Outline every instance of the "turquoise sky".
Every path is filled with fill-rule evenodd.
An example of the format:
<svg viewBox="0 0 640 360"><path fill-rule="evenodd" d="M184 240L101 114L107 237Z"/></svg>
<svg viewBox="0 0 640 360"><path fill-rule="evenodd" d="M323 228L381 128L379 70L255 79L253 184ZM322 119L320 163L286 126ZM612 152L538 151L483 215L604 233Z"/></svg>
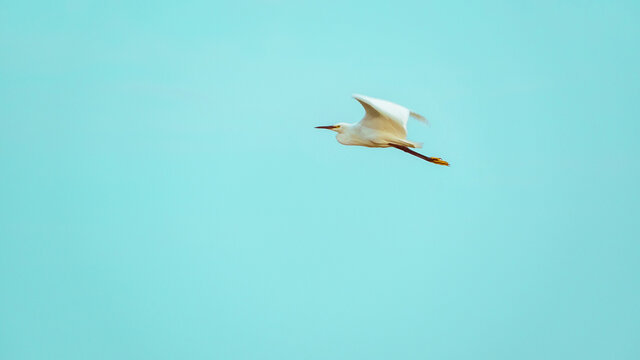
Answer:
<svg viewBox="0 0 640 360"><path fill-rule="evenodd" d="M0 1L0 359L21 359L640 359L640 21L638 1L328 2L274 1L135 1L69 2ZM410 122L409 139L426 143L421 152L450 161L450 168L433 165L396 150L344 147L329 133L313 126L358 121L364 112L352 92L395 101L427 116L432 126Z"/></svg>

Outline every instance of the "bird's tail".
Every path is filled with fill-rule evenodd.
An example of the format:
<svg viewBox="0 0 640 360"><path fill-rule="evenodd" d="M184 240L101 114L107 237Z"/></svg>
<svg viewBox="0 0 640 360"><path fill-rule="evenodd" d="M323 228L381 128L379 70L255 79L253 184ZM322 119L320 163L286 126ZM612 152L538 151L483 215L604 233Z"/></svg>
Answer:
<svg viewBox="0 0 640 360"><path fill-rule="evenodd" d="M415 148L422 148L423 143L419 142L415 142L404 139L396 138L389 142L391 143L408 147Z"/></svg>

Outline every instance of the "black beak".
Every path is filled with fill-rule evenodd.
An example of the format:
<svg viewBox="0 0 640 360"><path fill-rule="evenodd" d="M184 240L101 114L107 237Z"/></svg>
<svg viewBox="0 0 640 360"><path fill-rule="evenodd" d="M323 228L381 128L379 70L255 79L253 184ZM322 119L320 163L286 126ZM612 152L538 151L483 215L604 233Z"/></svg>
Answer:
<svg viewBox="0 0 640 360"><path fill-rule="evenodd" d="M331 130L337 127L335 125L331 125L329 126L318 126L314 128L321 129L327 129Z"/></svg>

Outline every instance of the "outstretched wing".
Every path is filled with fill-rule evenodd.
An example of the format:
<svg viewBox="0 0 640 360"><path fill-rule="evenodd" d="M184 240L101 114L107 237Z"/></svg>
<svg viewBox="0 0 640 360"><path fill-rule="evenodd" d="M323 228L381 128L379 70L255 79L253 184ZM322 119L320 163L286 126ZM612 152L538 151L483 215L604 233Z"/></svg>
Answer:
<svg viewBox="0 0 640 360"><path fill-rule="evenodd" d="M404 139L407 133L406 126L408 119L411 113L410 110L400 105L387 101L356 94L351 95L364 107L366 114L360 122L362 125L372 129L389 133Z"/></svg>

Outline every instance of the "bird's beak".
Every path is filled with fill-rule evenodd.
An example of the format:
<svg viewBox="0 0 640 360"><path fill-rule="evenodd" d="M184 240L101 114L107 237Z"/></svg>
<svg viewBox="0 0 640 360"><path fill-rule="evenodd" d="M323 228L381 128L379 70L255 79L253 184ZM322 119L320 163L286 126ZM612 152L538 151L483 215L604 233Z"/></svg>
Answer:
<svg viewBox="0 0 640 360"><path fill-rule="evenodd" d="M321 129L327 129L332 130L336 128L338 126L332 125L328 126L318 126L314 128Z"/></svg>

